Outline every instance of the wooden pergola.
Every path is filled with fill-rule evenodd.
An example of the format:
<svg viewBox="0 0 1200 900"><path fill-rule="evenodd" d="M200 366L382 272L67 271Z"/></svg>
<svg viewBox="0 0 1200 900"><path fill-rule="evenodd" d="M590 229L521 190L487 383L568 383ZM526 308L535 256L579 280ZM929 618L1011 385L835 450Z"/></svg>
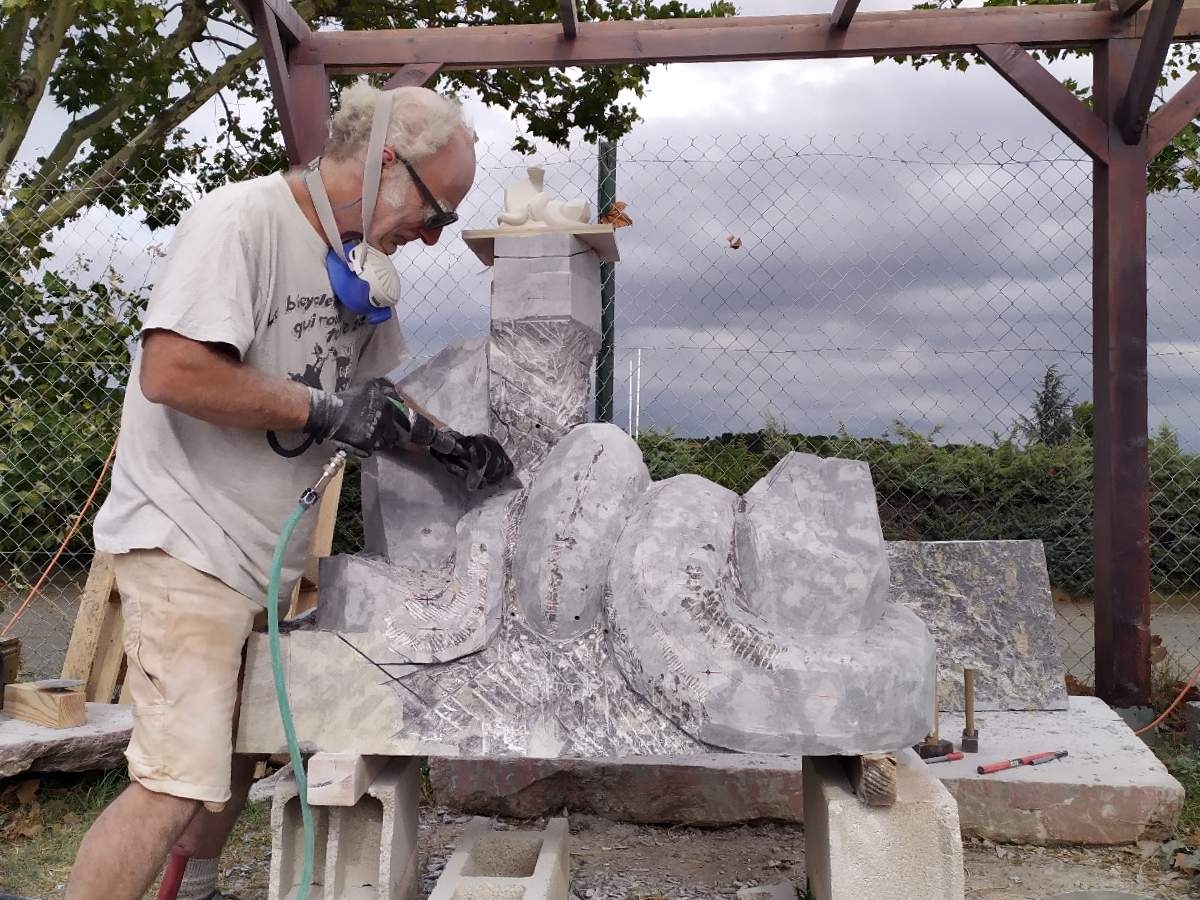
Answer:
<svg viewBox="0 0 1200 900"><path fill-rule="evenodd" d="M645 21L578 21L574 0L559 0L559 23L361 31L312 31L286 0L244 0L263 48L290 161L301 165L321 153L330 106L329 81L331 74L391 72L390 87L423 84L440 71L484 69L826 58L976 52L1094 160L1093 307L1095 639L1096 686L1099 696L1119 707L1147 704L1150 692L1150 567L1147 378L1147 169L1151 160L1200 112L1200 75L1196 75L1151 116L1150 108L1171 42L1200 39L1200 2L1177 0L1102 0L1094 6L1060 5L857 13L859 0L838 0L831 15L710 18ZM1094 104L1088 108L1027 52L1038 48L1088 48L1094 53Z"/></svg>

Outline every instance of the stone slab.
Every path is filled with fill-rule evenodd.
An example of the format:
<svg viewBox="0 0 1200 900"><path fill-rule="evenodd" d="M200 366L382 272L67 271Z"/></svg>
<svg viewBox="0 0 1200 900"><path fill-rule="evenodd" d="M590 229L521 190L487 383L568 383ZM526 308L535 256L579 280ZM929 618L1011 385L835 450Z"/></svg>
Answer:
<svg viewBox="0 0 1200 900"><path fill-rule="evenodd" d="M937 774L958 801L964 832L976 837L1033 844L1124 844L1144 839L1162 839L1173 832L1182 807L1185 792L1148 747L1110 707L1096 697L1071 697L1068 711L991 712L977 715L981 751L959 761L937 765ZM1043 751L1068 750L1068 758L1035 767L1023 767L989 775L978 775L977 765ZM952 740L961 734L962 718L955 714L943 714L942 734Z"/></svg>
<svg viewBox="0 0 1200 900"><path fill-rule="evenodd" d="M86 703L86 720L83 725L65 729L50 728L23 721L0 712L0 778L6 778L26 772L81 771L112 768L124 764L124 753L132 730L132 708L126 705Z"/></svg>
<svg viewBox="0 0 1200 900"><path fill-rule="evenodd" d="M937 648L940 709L963 709L962 667L976 668L976 709L1066 709L1065 669L1055 636L1055 622L1043 546L1040 541L955 541L951 542L889 542L888 549L892 578L892 600L913 610L929 628Z"/></svg>
<svg viewBox="0 0 1200 900"><path fill-rule="evenodd" d="M798 894L796 886L791 880L770 885L762 885L739 889L736 895L737 900L796 900Z"/></svg>
<svg viewBox="0 0 1200 900"><path fill-rule="evenodd" d="M470 813L529 819L557 813L564 808L626 822L681 824L718 827L758 820L798 822L802 819L801 761L799 757L772 757L748 754L707 753L683 762L663 757L632 757L601 761L517 759L507 760L436 758L430 759L430 783L437 805Z"/></svg>
<svg viewBox="0 0 1200 900"><path fill-rule="evenodd" d="M532 318L573 318L595 333L600 333L600 262L593 254L579 254L568 257L548 257L521 259L496 259L491 297L491 315L493 320Z"/></svg>
<svg viewBox="0 0 1200 900"><path fill-rule="evenodd" d="M931 766L958 801L963 835L1000 841L1039 844L1119 844L1166 836L1177 822L1184 789L1111 709L1096 698L1072 697L1070 711L988 712L977 717L982 751L959 762ZM438 804L461 811L530 818L555 813L563 809L641 823L728 825L763 819L797 823L803 821L801 759L753 754L711 753L685 761L647 758L602 761L564 760L479 760L438 758L431 760L431 782ZM979 764L1050 748L1055 743L1071 755L1046 765L981 776L974 771ZM943 717L943 735L957 737L961 732L961 718L949 713Z"/></svg>
<svg viewBox="0 0 1200 900"><path fill-rule="evenodd" d="M805 807L805 856L810 896L817 900L964 900L965 888L962 846L957 809L952 797L912 749L897 753L897 798L893 807L867 807L854 795L841 760L831 757L806 758Z"/></svg>
<svg viewBox="0 0 1200 900"><path fill-rule="evenodd" d="M1183 704L1183 713L1185 724L1185 738L1193 747L1200 747L1200 701L1188 701Z"/></svg>

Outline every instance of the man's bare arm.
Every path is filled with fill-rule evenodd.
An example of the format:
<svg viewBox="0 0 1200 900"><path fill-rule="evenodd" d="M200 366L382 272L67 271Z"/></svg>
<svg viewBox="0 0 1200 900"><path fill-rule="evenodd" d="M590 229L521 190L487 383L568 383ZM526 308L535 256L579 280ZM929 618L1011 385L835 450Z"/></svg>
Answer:
<svg viewBox="0 0 1200 900"><path fill-rule="evenodd" d="M139 385L147 399L217 425L267 430L298 431L304 428L309 416L309 391L304 385L285 379L269 376L237 361L213 345L192 340L169 330L153 330L144 335Z"/></svg>

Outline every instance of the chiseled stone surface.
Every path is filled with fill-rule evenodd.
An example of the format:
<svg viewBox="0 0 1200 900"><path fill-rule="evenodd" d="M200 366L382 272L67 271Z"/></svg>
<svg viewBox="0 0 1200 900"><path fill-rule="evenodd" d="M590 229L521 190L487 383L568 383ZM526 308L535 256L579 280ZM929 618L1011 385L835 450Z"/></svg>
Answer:
<svg viewBox="0 0 1200 900"><path fill-rule="evenodd" d="M1044 552L1041 541L955 541L951 542L893 542L888 545L892 577L892 599L914 611L927 625L937 646L939 675L939 708L946 710L963 709L963 667L976 668L976 709L1066 709L1065 669L1055 636L1055 622Z"/></svg>
<svg viewBox="0 0 1200 900"><path fill-rule="evenodd" d="M609 562L619 534L638 499L651 483L638 444L617 426L597 423L577 426L552 449L539 470L526 504L514 552L513 571L517 603L527 623L536 632L552 640L572 639L590 628L600 615Z"/></svg>
<svg viewBox="0 0 1200 900"><path fill-rule="evenodd" d="M392 564L437 569L449 563L453 555L458 521L471 503L461 482L425 453L399 452L379 452L362 461L362 502L366 553L388 559ZM490 425L487 384L487 340L477 339L450 346L400 380L398 388L430 413L464 434L487 432Z"/></svg>
<svg viewBox="0 0 1200 900"><path fill-rule="evenodd" d="M969 754L964 760L937 765L938 775L958 801L964 835L1034 844L1076 843L1091 844L1122 844L1144 839L1163 839L1175 830L1185 792L1148 747L1113 710L1097 697L1071 697L1069 711L990 712L976 716L980 735L980 754ZM1050 750L1068 750L1066 759L982 776L975 771L979 764ZM942 718L942 735L953 738L962 732L962 717L952 713Z"/></svg>
<svg viewBox="0 0 1200 900"><path fill-rule="evenodd" d="M728 750L819 755L889 750L915 743L927 732L934 673L932 641L922 622L909 610L887 603L872 628L816 636L759 614L744 600L737 567L754 565L735 544L735 514L741 502L735 493L695 475L681 475L653 484L628 522L614 552L609 574L610 594L606 609L614 655L629 684L686 733L706 744ZM852 601L835 591L827 596L805 598L811 603L836 605ZM792 453L780 466L820 464L816 458Z"/></svg>
<svg viewBox="0 0 1200 900"><path fill-rule="evenodd" d="M794 453L787 454L771 471L748 491L739 506L734 533L739 574L747 608L756 616L796 634L841 634L872 628L880 619L889 591L888 561L870 470L865 462Z"/></svg>
<svg viewBox="0 0 1200 900"><path fill-rule="evenodd" d="M0 711L0 780L26 772L81 771L110 768L123 764L123 755L132 730L132 708L126 705L86 703L86 724L68 729L54 729L16 719Z"/></svg>

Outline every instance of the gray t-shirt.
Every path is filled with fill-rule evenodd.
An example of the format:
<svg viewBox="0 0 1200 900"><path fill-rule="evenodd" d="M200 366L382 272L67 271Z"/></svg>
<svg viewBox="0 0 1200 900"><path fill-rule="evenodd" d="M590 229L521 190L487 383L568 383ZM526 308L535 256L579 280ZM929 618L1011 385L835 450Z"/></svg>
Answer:
<svg viewBox="0 0 1200 900"><path fill-rule="evenodd" d="M181 220L156 280L141 330L164 329L198 341L226 344L254 369L331 392L394 369L405 349L396 316L374 327L336 302L325 267L326 244L302 213L282 175L278 174L221 187L201 199ZM314 483L335 447L329 443L315 445L298 458L284 458L269 447L265 431L218 426L147 400L139 387L141 356L138 352L127 388L111 490L94 523L95 548L112 554L155 547L211 575L264 606L269 572L277 537L303 490ZM307 514L290 542L281 584L288 589L299 576L309 552L316 514ZM278 440L285 448L300 445L304 435L280 432Z"/></svg>

